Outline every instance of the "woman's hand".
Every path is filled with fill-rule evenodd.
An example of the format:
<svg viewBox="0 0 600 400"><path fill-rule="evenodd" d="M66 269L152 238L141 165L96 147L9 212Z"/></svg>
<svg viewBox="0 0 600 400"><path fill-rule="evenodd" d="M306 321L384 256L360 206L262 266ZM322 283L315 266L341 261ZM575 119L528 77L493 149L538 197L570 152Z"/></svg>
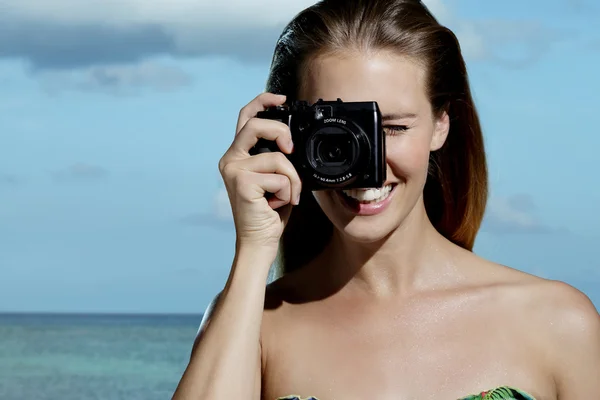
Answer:
<svg viewBox="0 0 600 400"><path fill-rule="evenodd" d="M271 106L282 105L285 101L285 96L263 93L246 105L240 112L237 124L235 139L218 164L226 187L232 208L236 232L238 247L264 248L273 252L273 259L276 255L280 237L290 214L292 205L298 205L301 191L301 181L294 167L284 154L279 152L262 153L252 156L248 153L260 138L275 141L282 152L290 154L293 149L291 133L287 125L278 121L256 118L257 113Z"/></svg>

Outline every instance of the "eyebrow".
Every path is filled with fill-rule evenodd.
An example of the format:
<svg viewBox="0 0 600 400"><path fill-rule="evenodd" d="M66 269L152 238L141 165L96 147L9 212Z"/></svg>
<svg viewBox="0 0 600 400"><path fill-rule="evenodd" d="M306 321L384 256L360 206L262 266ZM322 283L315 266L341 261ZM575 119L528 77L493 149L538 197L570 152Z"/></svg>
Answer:
<svg viewBox="0 0 600 400"><path fill-rule="evenodd" d="M382 120L383 122L392 120L413 119L417 117L417 115L413 113L394 113L390 114L386 114L382 115Z"/></svg>

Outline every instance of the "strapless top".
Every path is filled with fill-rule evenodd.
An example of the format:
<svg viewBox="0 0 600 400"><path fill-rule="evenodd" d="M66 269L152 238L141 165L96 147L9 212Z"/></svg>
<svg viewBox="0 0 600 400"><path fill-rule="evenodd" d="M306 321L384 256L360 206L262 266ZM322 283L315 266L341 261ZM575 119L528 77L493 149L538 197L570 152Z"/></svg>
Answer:
<svg viewBox="0 0 600 400"><path fill-rule="evenodd" d="M478 394L468 395L457 400L536 400L533 396L521 390L507 386L503 386L492 390L482 392ZM277 400L319 400L318 398L314 397L303 398L296 395L287 396L278 398Z"/></svg>

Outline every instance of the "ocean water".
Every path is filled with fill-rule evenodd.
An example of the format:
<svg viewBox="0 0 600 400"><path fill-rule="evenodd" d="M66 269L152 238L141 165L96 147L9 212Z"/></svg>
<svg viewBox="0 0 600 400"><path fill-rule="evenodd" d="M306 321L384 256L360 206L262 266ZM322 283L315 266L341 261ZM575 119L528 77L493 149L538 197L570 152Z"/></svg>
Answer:
<svg viewBox="0 0 600 400"><path fill-rule="evenodd" d="M161 400L170 399L189 360L190 350L201 319L201 315L66 315L44 314L0 314L0 400Z"/></svg>

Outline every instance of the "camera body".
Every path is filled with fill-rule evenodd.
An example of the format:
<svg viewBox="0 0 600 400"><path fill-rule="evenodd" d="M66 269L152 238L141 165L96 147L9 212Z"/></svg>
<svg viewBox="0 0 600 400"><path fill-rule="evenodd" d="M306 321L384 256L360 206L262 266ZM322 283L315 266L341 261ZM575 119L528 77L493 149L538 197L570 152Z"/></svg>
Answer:
<svg viewBox="0 0 600 400"><path fill-rule="evenodd" d="M294 146L292 154L286 155L293 164L303 183L303 188L311 190L364 188L380 188L386 180L385 137L382 127L380 111L377 102L344 102L340 99L333 101L324 101L320 99L312 105L304 101L294 101L288 105L271 107L257 114L258 118L277 120L289 126ZM276 143L261 138L251 151L251 154L276 151L280 151Z"/></svg>

